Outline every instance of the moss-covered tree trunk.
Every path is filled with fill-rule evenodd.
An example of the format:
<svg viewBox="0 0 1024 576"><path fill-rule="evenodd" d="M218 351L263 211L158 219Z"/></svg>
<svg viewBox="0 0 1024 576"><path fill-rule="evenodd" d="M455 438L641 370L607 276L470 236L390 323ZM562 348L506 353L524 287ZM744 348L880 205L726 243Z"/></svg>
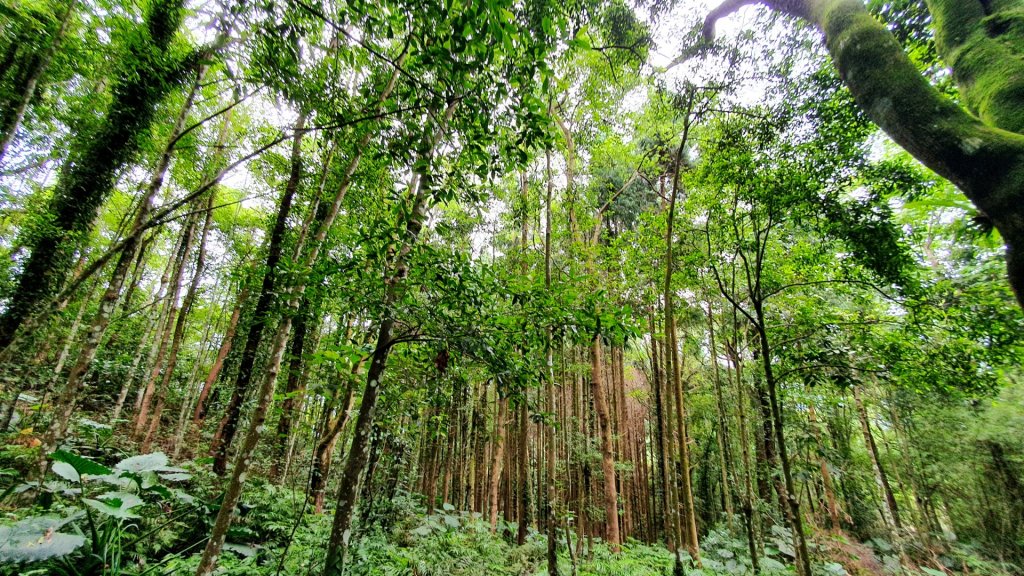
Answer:
<svg viewBox="0 0 1024 576"><path fill-rule="evenodd" d="M958 83L967 110L940 93L922 76L889 30L866 10L863 0L765 0L764 5L810 22L824 34L825 42L840 75L861 108L886 134L921 162L956 185L991 222L1006 242L1009 281L1020 303L1024 305L1024 136L1024 17L1019 2L980 0L926 0L933 18L938 48ZM753 0L728 0L709 14L703 31L711 37L715 21Z"/></svg>
<svg viewBox="0 0 1024 576"><path fill-rule="evenodd" d="M17 279L15 288L0 320L0 349L7 348L24 322L50 297L61 288L72 266L76 252L82 249L101 205L112 189L118 170L134 156L152 121L156 106L182 77L183 64L171 58L170 46L183 17L183 0L154 0L149 6L145 19L136 32L130 35L120 66L119 80L112 87L112 101L98 129L80 132L72 141L55 189L42 218L26 232L23 241L30 253Z"/></svg>

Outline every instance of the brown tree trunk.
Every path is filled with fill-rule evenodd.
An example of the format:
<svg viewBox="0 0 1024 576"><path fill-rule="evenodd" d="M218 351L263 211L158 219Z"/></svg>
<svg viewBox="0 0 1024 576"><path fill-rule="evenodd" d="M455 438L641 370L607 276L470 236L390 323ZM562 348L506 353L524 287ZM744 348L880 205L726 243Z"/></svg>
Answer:
<svg viewBox="0 0 1024 576"><path fill-rule="evenodd" d="M784 437L782 408L777 389L771 358L771 350L764 322L763 304L759 298L752 298L757 321L756 328L761 350L761 358L764 370L764 376L768 389L774 433L783 474L784 492L783 498L787 503L796 552L798 573L802 576L811 576L810 559L803 527L803 520L792 474Z"/></svg>
<svg viewBox="0 0 1024 576"><path fill-rule="evenodd" d="M822 452L825 446L818 425L815 409L813 404L808 404L808 417L813 435L818 446L817 454L827 508L832 527L835 531L841 529L840 513L828 464Z"/></svg>
<svg viewBox="0 0 1024 576"><path fill-rule="evenodd" d="M604 479L605 516L607 540L610 550L614 553L618 553L620 549L617 491L615 481L615 464L607 402L603 382L602 346L599 332L594 335L591 344L591 387L600 438L602 459L602 472Z"/></svg>
<svg viewBox="0 0 1024 576"><path fill-rule="evenodd" d="M200 237L192 279L184 297L175 327L162 381L149 427L141 448L142 452L148 452L154 437L160 426L160 422L166 401L166 396L177 364L178 356L184 337L185 327L197 294L202 277L205 271L207 241L212 221L214 196L209 192L206 198L205 217Z"/></svg>
<svg viewBox="0 0 1024 576"><path fill-rule="evenodd" d="M202 427L208 408L207 404L210 393L224 365L225 360L231 350L233 340L235 336L242 310L249 294L249 287L244 283L240 290L216 357L198 396L192 418L192 428L198 430Z"/></svg>
<svg viewBox="0 0 1024 576"><path fill-rule="evenodd" d="M885 519L898 539L902 526L898 507L885 470L881 462L879 454L870 425L867 412L860 393L859 387L853 385L852 390L866 448L872 463L876 481L882 493L887 514Z"/></svg>
<svg viewBox="0 0 1024 576"><path fill-rule="evenodd" d="M676 204L680 189L679 179L682 168L683 154L688 144L692 97L685 121L684 131L675 155L672 186L670 191L665 238L666 259L666 268L663 289L663 296L665 304L665 326L668 363L668 379L669 396L673 397L676 410L678 438L682 481L681 503L685 516L685 522L681 527L681 536L695 564L700 566L698 537L690 474L689 452L685 400L680 374L681 370L676 331L672 283L674 268L674 220Z"/></svg>
<svg viewBox="0 0 1024 576"><path fill-rule="evenodd" d="M351 521L359 486L359 478L366 464L370 433L381 388L381 381L392 344L392 332L396 319L387 311L380 321L377 340L367 377L367 384L362 400L347 461L342 475L326 558L324 576L339 576L344 573L345 556L351 534ZM410 208L405 226L405 241L394 256L392 276L388 277L383 309L389 310L398 299L409 271L409 254L418 238L426 219L428 207L430 176L424 167L414 169L414 173L410 196ZM435 149L455 110L458 100L448 105L440 124L426 140L420 160L425 165L430 163ZM397 77L397 70L392 76L392 87Z"/></svg>
<svg viewBox="0 0 1024 576"><path fill-rule="evenodd" d="M241 408L250 384L258 350L263 337L263 330L270 320L278 273L278 265L282 255L284 236L294 197L297 191L303 170L303 163L301 146L307 114L303 111L295 122L290 161L290 174L280 201L276 219L270 236L266 266L260 291L248 332L229 402L211 447L214 458L213 471L219 475L225 474L230 445L233 441L241 415Z"/></svg>
<svg viewBox="0 0 1024 576"><path fill-rule="evenodd" d="M718 442L723 502L728 524L731 529L734 513L731 487L733 479L729 449L728 426L728 417L726 412L719 366L718 349L716 345L714 321L711 302L708 302L707 316L709 332L710 360L712 364L718 423L717 438Z"/></svg>
<svg viewBox="0 0 1024 576"><path fill-rule="evenodd" d="M182 285L182 278L194 237L196 219L194 214L186 220L175 262L174 270L170 285L171 290L165 305L167 311L162 333L158 335L159 339L159 348L147 382L140 407L136 415L134 434L145 446L144 431L147 427L151 408L155 406L158 396L162 395L165 382L170 382L165 366L164 360L173 342L173 330L180 319L180 308L178 302Z"/></svg>
<svg viewBox="0 0 1024 576"><path fill-rule="evenodd" d="M504 459L504 452L507 423L507 412L508 398L500 397L497 403L497 408L494 423L494 443L492 464L490 468L491 472L488 491L489 513L491 532L495 533L497 529L499 505L499 489ZM500 395L500 391L496 389L496 395Z"/></svg>

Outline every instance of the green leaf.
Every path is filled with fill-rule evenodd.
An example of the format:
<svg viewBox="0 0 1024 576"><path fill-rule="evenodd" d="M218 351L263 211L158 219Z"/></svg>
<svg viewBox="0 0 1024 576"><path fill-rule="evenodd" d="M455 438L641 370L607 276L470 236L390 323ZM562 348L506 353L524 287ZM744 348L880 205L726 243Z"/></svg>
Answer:
<svg viewBox="0 0 1024 576"><path fill-rule="evenodd" d="M98 476L107 475L113 473L110 469L94 461L63 450L57 450L49 456L56 462L70 464L79 475ZM75 481L79 481L76 477Z"/></svg>
<svg viewBox="0 0 1024 576"><path fill-rule="evenodd" d="M50 469L59 476L71 482L78 482L81 478L77 470L70 464L66 462L55 462Z"/></svg>
<svg viewBox="0 0 1024 576"><path fill-rule="evenodd" d="M84 544L85 536L56 532L60 528L75 518L73 517L34 517L22 520L12 525L0 527L0 563L22 563L35 562L65 556Z"/></svg>
<svg viewBox="0 0 1024 576"><path fill-rule="evenodd" d="M157 471L165 469L169 462L168 458L163 452L158 452L149 454L136 456L125 459L117 463L115 467L118 470L135 473L140 473L148 471Z"/></svg>
<svg viewBox="0 0 1024 576"><path fill-rule="evenodd" d="M83 499L84 503L94 509L107 516L120 519L136 519L140 517L136 514L131 512L129 508L124 507L122 502L114 500L117 505L93 499Z"/></svg>
<svg viewBox="0 0 1024 576"><path fill-rule="evenodd" d="M129 509L144 504L144 502L138 495L127 492L108 492L98 496L98 499L119 507L126 509Z"/></svg>

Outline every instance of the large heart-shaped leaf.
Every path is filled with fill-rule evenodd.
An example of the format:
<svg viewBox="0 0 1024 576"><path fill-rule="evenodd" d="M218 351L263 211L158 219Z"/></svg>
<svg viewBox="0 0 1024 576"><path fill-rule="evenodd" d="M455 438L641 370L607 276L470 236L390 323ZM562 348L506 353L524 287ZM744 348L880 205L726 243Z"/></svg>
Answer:
<svg viewBox="0 0 1024 576"><path fill-rule="evenodd" d="M56 532L75 517L35 517L25 519L9 526L0 526L0 563L21 563L36 562L52 558L66 556L85 543L85 536Z"/></svg>
<svg viewBox="0 0 1024 576"><path fill-rule="evenodd" d="M62 463L70 466L77 472L79 476L99 476L108 475L112 473L110 469L94 461L63 450L57 450L49 456L57 463ZM63 477L77 482L79 478L70 478L56 471L57 464L54 464L54 471ZM66 467L62 466L61 468L66 471Z"/></svg>
<svg viewBox="0 0 1024 576"><path fill-rule="evenodd" d="M144 503L141 498L134 494L123 492L110 492L99 496L99 499L82 499L85 504L105 515L115 518L122 519L133 519L138 518L140 516L130 510Z"/></svg>
<svg viewBox="0 0 1024 576"><path fill-rule="evenodd" d="M157 471L165 469L169 462L168 458L163 452L156 452L156 453L134 456L123 460L117 463L115 467L117 470L134 473L140 473L148 471Z"/></svg>

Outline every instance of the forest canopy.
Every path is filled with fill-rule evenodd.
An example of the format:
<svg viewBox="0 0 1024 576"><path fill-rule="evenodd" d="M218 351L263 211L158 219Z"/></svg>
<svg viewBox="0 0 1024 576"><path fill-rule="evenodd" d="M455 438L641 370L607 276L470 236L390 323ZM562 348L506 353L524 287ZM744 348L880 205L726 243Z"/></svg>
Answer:
<svg viewBox="0 0 1024 576"><path fill-rule="evenodd" d="M1024 10L1019 0L727 0L719 5L668 0L258 0L0 0L0 576L19 574L466 574L799 574L1009 575L1024 572Z"/></svg>

